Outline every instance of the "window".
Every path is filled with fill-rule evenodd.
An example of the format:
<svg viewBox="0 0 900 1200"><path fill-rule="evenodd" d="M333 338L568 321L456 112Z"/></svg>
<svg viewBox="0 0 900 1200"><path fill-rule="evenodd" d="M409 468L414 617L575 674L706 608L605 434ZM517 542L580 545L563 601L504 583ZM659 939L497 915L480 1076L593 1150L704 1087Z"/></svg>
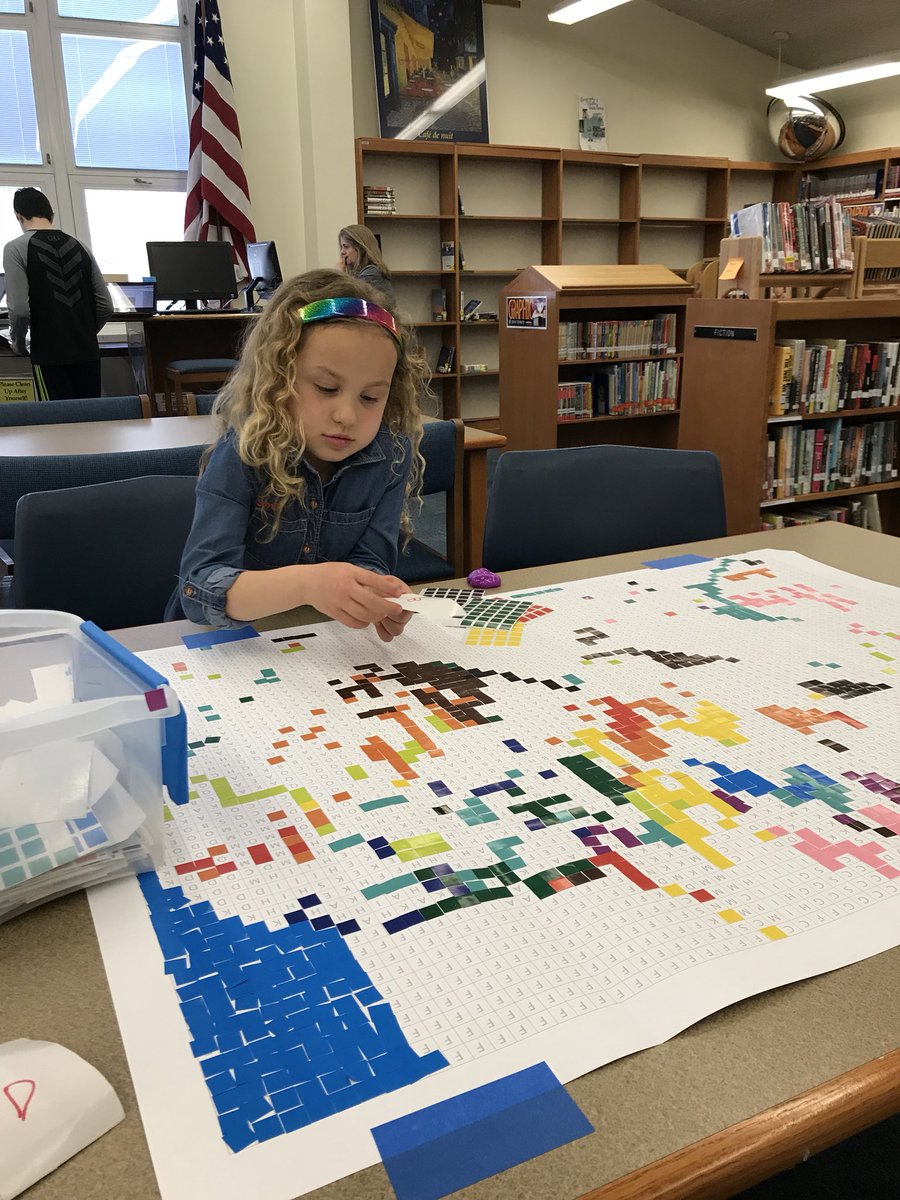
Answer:
<svg viewBox="0 0 900 1200"><path fill-rule="evenodd" d="M0 0L0 110L4 115L0 131L0 235L18 233L11 211L11 194L20 186L37 186L51 197L59 224L90 244L103 271L139 277L147 272L144 244L147 240L178 240L182 236L188 148L186 92L189 85L189 0Z"/></svg>

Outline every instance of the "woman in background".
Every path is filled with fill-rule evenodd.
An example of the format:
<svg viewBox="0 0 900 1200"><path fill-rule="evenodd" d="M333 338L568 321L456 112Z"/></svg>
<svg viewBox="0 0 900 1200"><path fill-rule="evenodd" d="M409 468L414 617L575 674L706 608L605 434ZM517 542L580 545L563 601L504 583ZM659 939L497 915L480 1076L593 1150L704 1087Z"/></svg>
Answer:
<svg viewBox="0 0 900 1200"><path fill-rule="evenodd" d="M361 280L380 291L393 306L396 302L390 271L385 263L375 236L367 226L356 224L342 229L339 234L340 264L339 269Z"/></svg>

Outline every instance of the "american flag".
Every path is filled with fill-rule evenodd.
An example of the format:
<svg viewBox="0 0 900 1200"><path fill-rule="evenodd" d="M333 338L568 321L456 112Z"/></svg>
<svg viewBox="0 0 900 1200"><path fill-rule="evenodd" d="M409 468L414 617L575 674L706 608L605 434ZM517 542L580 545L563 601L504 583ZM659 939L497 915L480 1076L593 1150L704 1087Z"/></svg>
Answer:
<svg viewBox="0 0 900 1200"><path fill-rule="evenodd" d="M256 240L250 213L249 187L242 167L240 132L217 0L196 0L194 27L194 56L189 137L190 154L188 172L184 239L196 241L230 241L243 268L240 274L247 275L246 242Z"/></svg>

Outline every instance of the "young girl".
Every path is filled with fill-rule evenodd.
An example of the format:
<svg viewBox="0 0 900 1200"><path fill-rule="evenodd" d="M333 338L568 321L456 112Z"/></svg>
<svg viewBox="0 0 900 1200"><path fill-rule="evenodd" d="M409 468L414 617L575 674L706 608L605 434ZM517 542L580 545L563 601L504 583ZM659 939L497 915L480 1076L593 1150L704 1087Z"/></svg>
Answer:
<svg viewBox="0 0 900 1200"><path fill-rule="evenodd" d="M406 497L419 486L422 462L418 452L422 429L418 400L427 369L408 332L365 284L332 270L317 270L285 282L253 325L238 367L215 403L224 428L198 481L195 514L166 616L228 628L306 604L354 629L373 624L383 641L398 635L410 616L390 600L408 589L395 575L401 527L408 528Z"/></svg>
<svg viewBox="0 0 900 1200"><path fill-rule="evenodd" d="M339 268L374 287L388 300L391 305L395 305L395 296L390 272L383 258L377 241L373 233L364 225L356 224L344 228L340 231L339 238L340 261Z"/></svg>

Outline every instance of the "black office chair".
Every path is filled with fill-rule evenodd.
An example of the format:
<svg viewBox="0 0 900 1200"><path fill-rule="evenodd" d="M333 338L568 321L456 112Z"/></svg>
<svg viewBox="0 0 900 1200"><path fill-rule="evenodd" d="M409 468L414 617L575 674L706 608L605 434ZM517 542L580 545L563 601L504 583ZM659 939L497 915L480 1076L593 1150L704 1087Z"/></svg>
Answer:
<svg viewBox="0 0 900 1200"><path fill-rule="evenodd" d="M74 613L107 630L163 621L165 607L175 585L181 556L193 520L196 478L158 475L27 494L17 502L15 533L16 557L13 596L16 607L54 609Z"/></svg>
<svg viewBox="0 0 900 1200"><path fill-rule="evenodd" d="M446 535L446 554L416 536L417 517L413 506L412 514L414 534L405 548L401 539L397 575L409 584L457 577L463 571L463 511L464 425L460 419L426 422L419 450L425 462L422 484L422 497L444 495ZM418 523L420 533L426 523L420 519Z"/></svg>
<svg viewBox="0 0 900 1200"><path fill-rule="evenodd" d="M721 537L727 532L720 462L711 452L607 445L504 453L499 458L489 496L483 547L483 564L496 572Z"/></svg>
<svg viewBox="0 0 900 1200"><path fill-rule="evenodd" d="M0 404L0 427L36 425L149 418L152 414L149 396L145 395L66 399L43 402L13 402Z"/></svg>

